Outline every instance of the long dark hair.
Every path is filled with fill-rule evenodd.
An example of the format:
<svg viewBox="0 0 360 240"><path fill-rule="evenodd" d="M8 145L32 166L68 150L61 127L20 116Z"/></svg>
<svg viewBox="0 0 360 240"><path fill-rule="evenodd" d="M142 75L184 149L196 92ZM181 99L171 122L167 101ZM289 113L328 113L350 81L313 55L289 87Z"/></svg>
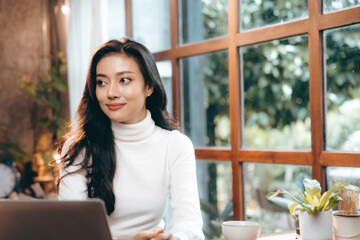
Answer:
<svg viewBox="0 0 360 240"><path fill-rule="evenodd" d="M157 126L169 130L177 129L176 123L170 116L166 109L167 100L164 88L153 57L150 51L143 45L127 38L119 40L111 40L100 47L93 56L91 62L87 77L86 84L80 104L77 111L78 116L73 129L68 131L66 135L60 140L58 152L61 152L64 146L65 141L70 138L70 144L66 153L62 158L62 167L65 168L75 164L79 164L82 168L75 172L86 171L88 198L98 198L104 201L109 216L114 211L115 199L113 191L113 181L116 165L116 160L114 138L111 126L111 121L102 111L96 97L96 68L99 61L105 56L112 53L122 53L133 58L137 63L145 80L145 85L153 87L153 93L146 100L146 107L151 113L152 118ZM84 152L84 157L82 162L78 163L74 163L75 160L83 150Z"/></svg>

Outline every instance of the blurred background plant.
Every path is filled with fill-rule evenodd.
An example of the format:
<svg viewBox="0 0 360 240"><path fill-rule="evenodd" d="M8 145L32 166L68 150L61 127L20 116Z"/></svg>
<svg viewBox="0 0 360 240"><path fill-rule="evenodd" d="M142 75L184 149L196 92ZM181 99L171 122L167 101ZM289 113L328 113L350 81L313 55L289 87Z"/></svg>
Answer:
<svg viewBox="0 0 360 240"><path fill-rule="evenodd" d="M203 230L205 236L209 239L218 238L222 238L224 237L222 231L222 223L225 221L229 221L233 219L233 204L231 199L227 204L225 208L222 212L220 212L217 205L216 204L212 204L208 201L200 198L200 202L201 210L212 220L208 221L208 223L207 230Z"/></svg>
<svg viewBox="0 0 360 240"><path fill-rule="evenodd" d="M61 111L60 102L60 94L67 91L67 80L66 76L67 70L67 64L65 54L61 51L57 51L56 56L49 56L52 64L47 75L38 77L38 81L34 83L28 75L24 75L22 79L21 86L22 90L35 102L31 110L31 122L34 133L34 146L35 152L32 158L33 170L38 173L38 176L43 176L49 170L48 163L52 160L55 148L55 143L65 132L67 124L67 121Z"/></svg>
<svg viewBox="0 0 360 240"><path fill-rule="evenodd" d="M11 161L12 161L17 164L17 165L20 169L21 167L24 163L28 161L28 157L23 151L20 147L15 144L4 142L0 142L0 162ZM6 133L8 128L5 124L0 124L0 132Z"/></svg>

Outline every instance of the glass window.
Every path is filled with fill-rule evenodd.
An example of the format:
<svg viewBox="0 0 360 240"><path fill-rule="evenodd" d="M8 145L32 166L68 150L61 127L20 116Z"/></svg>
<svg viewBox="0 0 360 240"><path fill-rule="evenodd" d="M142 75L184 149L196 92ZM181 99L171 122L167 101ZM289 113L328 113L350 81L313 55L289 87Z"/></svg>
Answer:
<svg viewBox="0 0 360 240"><path fill-rule="evenodd" d="M264 0L240 0L240 30L248 30L252 29L285 22L292 20L296 20L302 18L306 18L308 14L307 0Z"/></svg>
<svg viewBox="0 0 360 240"><path fill-rule="evenodd" d="M109 40L116 39L120 39L120 38L125 36L126 34L125 19L125 5L124 0L108 0L108 5L107 24L108 30L107 28L108 38Z"/></svg>
<svg viewBox="0 0 360 240"><path fill-rule="evenodd" d="M311 141L309 107L309 86L308 82L309 78L308 63L308 37L305 35L243 47L239 49L242 57L243 77L244 116L245 122L243 140L243 147L254 149L283 149L287 150L302 149L310 149Z"/></svg>
<svg viewBox="0 0 360 240"><path fill-rule="evenodd" d="M326 89L326 144L327 151L328 150L360 151L360 73L359 65L360 61L360 24L347 27L324 31L325 49L325 65Z"/></svg>
<svg viewBox="0 0 360 240"><path fill-rule="evenodd" d="M197 174L200 202L204 224L203 225L203 230L207 239L223 238L221 224L223 221L232 220L233 218L232 186L232 175L231 162L197 160Z"/></svg>
<svg viewBox="0 0 360 240"><path fill-rule="evenodd" d="M245 192L245 206L246 220L255 221L261 224L263 233L283 231L295 229L296 223L289 213L289 203L291 206L292 200L286 195L280 196L273 199L273 201L269 201L266 197L269 192L273 192L281 188L285 189L296 197L299 197L299 189L303 191L302 179L311 179L311 167L309 166L289 165L277 164L245 163L244 163L243 168Z"/></svg>
<svg viewBox="0 0 360 240"><path fill-rule="evenodd" d="M169 0L132 0L133 28L133 39L143 44L148 47L150 51L155 52L166 50L170 48L170 19Z"/></svg>
<svg viewBox="0 0 360 240"><path fill-rule="evenodd" d="M360 182L360 168L348 167L328 167L326 168L327 188L331 189L335 187L344 182L352 184L356 186L359 186Z"/></svg>
<svg viewBox="0 0 360 240"><path fill-rule="evenodd" d="M167 109L170 114L172 114L173 105L172 102L172 66L171 61L160 61L162 62L157 62L157 67L164 86L167 98Z"/></svg>
<svg viewBox="0 0 360 240"><path fill-rule="evenodd" d="M227 34L227 30L228 8L227 0L195 0L197 1L189 0L180 0L179 3L179 26L179 40L180 44L184 44L197 42L208 39L225 35Z"/></svg>
<svg viewBox="0 0 360 240"><path fill-rule="evenodd" d="M323 0L324 13L340 10L360 5L360 0Z"/></svg>
<svg viewBox="0 0 360 240"><path fill-rule="evenodd" d="M182 127L191 139L196 147L203 146L230 146L230 131L229 108L228 79L228 56L227 51L222 51L180 59L182 82L183 97L182 112Z"/></svg>

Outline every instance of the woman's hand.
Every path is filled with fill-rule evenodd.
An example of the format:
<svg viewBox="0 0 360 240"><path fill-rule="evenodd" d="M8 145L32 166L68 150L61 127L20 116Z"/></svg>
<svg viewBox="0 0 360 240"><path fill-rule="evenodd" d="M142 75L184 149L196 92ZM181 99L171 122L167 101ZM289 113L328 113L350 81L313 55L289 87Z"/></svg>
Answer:
<svg viewBox="0 0 360 240"><path fill-rule="evenodd" d="M158 235L158 236L151 240L173 240L172 235L169 233L161 233L159 234Z"/></svg>
<svg viewBox="0 0 360 240"><path fill-rule="evenodd" d="M141 232L132 237L124 239L117 239L120 240L172 240L172 235L170 234L164 233L164 231L162 228L158 227L153 231L151 232L146 232L148 231Z"/></svg>

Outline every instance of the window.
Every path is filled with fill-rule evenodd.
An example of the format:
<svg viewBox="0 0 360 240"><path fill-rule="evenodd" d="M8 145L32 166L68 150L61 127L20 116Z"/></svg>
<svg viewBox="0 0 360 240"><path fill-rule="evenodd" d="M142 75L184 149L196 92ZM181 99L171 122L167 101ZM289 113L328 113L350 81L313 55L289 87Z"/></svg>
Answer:
<svg viewBox="0 0 360 240"><path fill-rule="evenodd" d="M308 1L306 0L279 0L275 1L261 0L240 0L240 26L241 30L247 30L262 27L307 17L308 15L307 5Z"/></svg>
<svg viewBox="0 0 360 240"><path fill-rule="evenodd" d="M132 0L132 21L133 27L132 31L134 40L144 44L148 47L150 51L154 52L164 50L170 48L170 32L169 9L169 0Z"/></svg>
<svg viewBox="0 0 360 240"><path fill-rule="evenodd" d="M242 58L242 74L244 110L244 123L243 148L266 149L281 149L285 150L306 149L310 149L311 145L309 108L309 95L308 48L308 37L304 35L247 46L240 48Z"/></svg>
<svg viewBox="0 0 360 240"><path fill-rule="evenodd" d="M177 1L179 2L178 10L179 8L179 43L184 44L193 43L212 38L218 37L227 34L227 17L228 13L227 0L202 0L198 1L188 0Z"/></svg>
<svg viewBox="0 0 360 240"><path fill-rule="evenodd" d="M281 231L295 227L283 207L264 201L265 193L283 185L290 191L294 191L303 177L316 178L324 188L340 181L360 181L360 176L351 170L360 168L359 134L360 130L360 71L358 66L360 57L360 0L326 0L320 1L296 0L211 0L193 1L187 0L163 1L160 15L165 27L158 31L165 32L160 42L168 41L160 47L151 47L156 61L166 63L171 72L172 111L180 123L183 131L190 136L195 146L200 197L221 211L231 201L232 219L260 219L264 232ZM127 33L134 32L133 37L150 38L146 31L136 28L136 21L144 17L136 9L127 24ZM208 238L217 238L216 232L210 231L209 224L213 218L203 211L204 231L209 233ZM348 180L341 177L350 174L354 177ZM232 186L223 184L230 181ZM278 216L281 223L275 221ZM159 34L154 31L151 35Z"/></svg>
<svg viewBox="0 0 360 240"><path fill-rule="evenodd" d="M167 98L167 110L171 115L173 111L172 94L172 80L171 82L172 76L172 70L171 61L160 61L162 62L157 62L157 67L164 86Z"/></svg>
<svg viewBox="0 0 360 240"><path fill-rule="evenodd" d="M268 192L274 192L280 188L284 188L294 196L299 197L298 189L303 189L302 180L306 178L311 178L311 167L298 165L276 164L250 163L244 163L245 206L246 212L246 219L249 220L259 222L263 228L263 232L274 232L286 230L290 230L295 228L295 222L287 209L292 202L292 199L286 198L281 199L277 198L273 199L270 203L265 197Z"/></svg>
<svg viewBox="0 0 360 240"><path fill-rule="evenodd" d="M353 113L360 113L360 71L359 67L360 57L360 24L344 27L324 31L325 59L326 98L326 105L327 109L326 114L326 148L329 150L355 151L360 152L360 114Z"/></svg>
<svg viewBox="0 0 360 240"><path fill-rule="evenodd" d="M181 69L183 97L182 108L182 117L183 129L191 138L194 145L198 147L211 146L230 146L229 106L228 83L227 70L228 72L227 52L217 52L180 59Z"/></svg>
<svg viewBox="0 0 360 240"><path fill-rule="evenodd" d="M341 10L344 9L360 5L360 1L358 0L323 0L323 2L324 12L327 13L333 11Z"/></svg>

